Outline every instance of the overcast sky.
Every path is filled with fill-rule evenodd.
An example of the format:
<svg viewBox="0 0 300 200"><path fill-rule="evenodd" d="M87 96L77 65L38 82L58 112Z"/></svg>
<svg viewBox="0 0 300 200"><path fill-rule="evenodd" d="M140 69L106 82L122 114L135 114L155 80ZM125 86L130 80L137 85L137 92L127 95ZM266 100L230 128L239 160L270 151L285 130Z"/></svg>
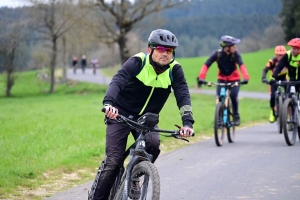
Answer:
<svg viewBox="0 0 300 200"><path fill-rule="evenodd" d="M0 0L0 7L6 6L9 7L16 7L25 5L26 4L25 2L27 1L21 0Z"/></svg>

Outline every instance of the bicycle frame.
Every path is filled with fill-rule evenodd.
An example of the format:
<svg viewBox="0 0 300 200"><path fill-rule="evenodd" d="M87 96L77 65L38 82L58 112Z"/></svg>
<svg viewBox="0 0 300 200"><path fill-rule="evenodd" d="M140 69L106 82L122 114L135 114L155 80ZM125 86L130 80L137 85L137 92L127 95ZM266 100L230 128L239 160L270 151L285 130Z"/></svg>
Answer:
<svg viewBox="0 0 300 200"><path fill-rule="evenodd" d="M226 127L231 127L231 125L228 119L228 115L232 115L233 118L233 113L231 113L229 109L228 109L230 97L230 95L231 85L230 87L226 87L222 86L220 90L219 102L222 102L223 107L224 105L223 116L223 123L224 123Z"/></svg>
<svg viewBox="0 0 300 200"><path fill-rule="evenodd" d="M168 135L162 135L168 137L173 137L177 139L181 139L188 142L188 140L184 138L179 137L179 130L167 130L157 129L153 127L148 127L138 123L138 122L132 120L121 115L119 115L117 121L121 123L130 127L131 128L141 132L141 133L135 142L127 149L123 155L122 161L122 165L120 167L119 172L117 176L109 198L110 200L114 199L123 181L124 181L124 189L122 195L122 199L127 199L129 194L128 195L128 190L131 186L131 182L130 180L134 166L143 161L147 161L152 163L153 156L146 152L146 145L145 136L150 133L156 132L156 133L161 135L160 132L165 133L171 133ZM149 179L147 177L144 181L143 187L141 195L141 199L145 199L147 194L148 183ZM129 161L125 169L124 165L125 161L128 157L129 155Z"/></svg>

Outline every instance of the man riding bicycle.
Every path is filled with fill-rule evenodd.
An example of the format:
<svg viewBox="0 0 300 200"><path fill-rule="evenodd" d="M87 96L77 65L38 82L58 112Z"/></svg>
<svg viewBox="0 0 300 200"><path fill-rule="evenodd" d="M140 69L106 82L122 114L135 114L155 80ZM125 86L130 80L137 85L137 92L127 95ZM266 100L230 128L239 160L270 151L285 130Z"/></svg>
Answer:
<svg viewBox="0 0 300 200"><path fill-rule="evenodd" d="M199 74L197 78L198 82L198 86L201 86L205 81L206 74L210 66L216 61L219 69L218 74L218 83L223 83L227 82L228 83L233 82L240 81L240 76L239 72L237 68L237 63L244 78L245 84L249 81L249 75L247 71L246 67L243 62L241 56L237 50L235 45L239 43L240 39L231 36L225 35L220 38L221 40L220 45L222 48L214 52L203 65ZM232 102L234 118L234 122L235 126L240 125L240 117L238 107L238 99L239 85L231 89L230 97ZM221 86L217 86L216 91L217 99L219 99L220 90Z"/></svg>
<svg viewBox="0 0 300 200"><path fill-rule="evenodd" d="M269 70L273 73L279 62L282 57L286 54L286 50L284 46L278 45L280 46L276 46L274 52L276 56L270 59L269 60L263 70L262 75L262 82L264 83L268 83L267 78L266 80L266 75ZM272 124L273 123L276 121L275 110L275 93L277 89L277 86L275 85L270 85L270 109L271 107L270 113L269 120ZM276 81L284 81L288 80L286 78L288 71L286 67L284 67L282 71L279 73L277 79L276 77Z"/></svg>
<svg viewBox="0 0 300 200"><path fill-rule="evenodd" d="M192 135L194 131L192 126L194 122L189 91L181 65L175 59L175 48L179 46L176 36L171 31L160 29L152 31L148 39L148 44L147 55L142 52L135 55L127 60L119 71L114 75L104 98L103 103L106 109L106 156L99 168L95 183L97 183L96 190L89 193L89 200L106 200L109 196L112 186L117 175L123 154L126 148L127 139L130 132L132 133L134 138L137 139L140 133L128 127L123 126L114 120L119 113L126 117L130 116L134 120L138 118L145 113L150 112L159 114L173 88L174 93L181 116L183 126L180 130L181 137L188 137ZM146 136L146 151L154 156L152 162L154 162L160 153L160 143L159 134L153 133Z"/></svg>
<svg viewBox="0 0 300 200"><path fill-rule="evenodd" d="M274 77L270 81L271 84L276 82L275 80L277 79L281 71L286 67L287 67L288 71L289 81L299 81L300 79L300 69L299 71L300 63L300 38L293 38L295 39L291 39L287 44L292 48L284 54L279 63L275 69L273 74L272 77ZM296 89L297 92L299 92L299 86L297 86ZM289 88L287 88L287 91L289 91Z"/></svg>

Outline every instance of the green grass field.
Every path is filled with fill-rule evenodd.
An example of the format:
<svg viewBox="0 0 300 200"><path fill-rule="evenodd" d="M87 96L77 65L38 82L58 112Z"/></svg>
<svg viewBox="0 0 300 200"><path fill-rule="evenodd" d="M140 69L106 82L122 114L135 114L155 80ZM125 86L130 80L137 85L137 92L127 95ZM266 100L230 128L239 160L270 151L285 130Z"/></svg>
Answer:
<svg viewBox="0 0 300 200"><path fill-rule="evenodd" d="M242 54L242 58L247 68L250 78L249 84L242 87L242 90L249 91L268 92L268 86L262 84L261 79L262 75L262 71L266 64L269 59L274 56L274 52L273 48L256 52ZM208 57L188 58L178 58L177 61L182 64L186 77L189 87L194 88L196 87L196 78L198 75L203 64L204 64ZM209 69L206 78L207 81L217 81L217 66L215 62Z"/></svg>
<svg viewBox="0 0 300 200"><path fill-rule="evenodd" d="M250 76L250 80L248 85L243 86L241 90L248 91L269 92L269 86L262 84L261 79L262 75L262 71L265 66L267 62L270 58L274 57L274 48L249 53L241 54L242 58ZM203 57L185 58L176 58L177 61L182 65L188 84L190 88L196 88L196 78L198 75L202 66L208 58L208 55ZM217 66L215 62L209 69L206 79L208 81L217 81ZM115 66L112 68L108 68L103 70L104 74L108 76L112 77L121 66ZM209 89L207 86L205 89ZM270 75L270 72L267 73Z"/></svg>
<svg viewBox="0 0 300 200"><path fill-rule="evenodd" d="M0 102L1 107L0 118L1 133L0 138L0 154L1 158L0 167L0 199L39 199L72 186L93 179L100 161L104 157L105 139L105 127L103 121L104 116L101 112L102 100L106 90L106 86L84 83L72 82L62 85L56 85L56 93L51 95L43 92L49 89L49 83L37 81L36 72L19 73L12 91L13 97L9 98L4 97L4 75L0 76ZM194 126L196 137L190 139L191 143L199 141L205 136L212 136L215 98L214 96L192 94L192 103L195 122ZM241 99L240 104L241 121L243 126L248 126L257 123L267 122L269 103L265 100ZM160 128L167 129L175 129L174 124L182 125L175 100L172 94L160 115ZM184 69L187 75L189 84L195 79L196 63L192 58L179 60L184 65ZM188 144L182 141L162 137L162 153ZM74 174L74 177L64 181L69 176ZM192 62L195 66L192 72ZM129 144L133 141L130 137ZM238 135L237 142L239 137L243 137ZM215 145L213 141L211 145Z"/></svg>

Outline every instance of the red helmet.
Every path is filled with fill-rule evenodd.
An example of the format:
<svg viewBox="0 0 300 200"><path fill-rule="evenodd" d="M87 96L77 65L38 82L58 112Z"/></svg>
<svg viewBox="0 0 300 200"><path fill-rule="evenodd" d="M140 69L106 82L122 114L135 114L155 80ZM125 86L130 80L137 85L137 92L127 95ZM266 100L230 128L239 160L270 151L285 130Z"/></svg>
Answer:
<svg viewBox="0 0 300 200"><path fill-rule="evenodd" d="M280 45L279 45L275 47L275 49L274 53L277 55L282 55L286 54L286 48L284 46Z"/></svg>
<svg viewBox="0 0 300 200"><path fill-rule="evenodd" d="M294 38L290 40L287 44L290 46L300 48L300 38Z"/></svg>

